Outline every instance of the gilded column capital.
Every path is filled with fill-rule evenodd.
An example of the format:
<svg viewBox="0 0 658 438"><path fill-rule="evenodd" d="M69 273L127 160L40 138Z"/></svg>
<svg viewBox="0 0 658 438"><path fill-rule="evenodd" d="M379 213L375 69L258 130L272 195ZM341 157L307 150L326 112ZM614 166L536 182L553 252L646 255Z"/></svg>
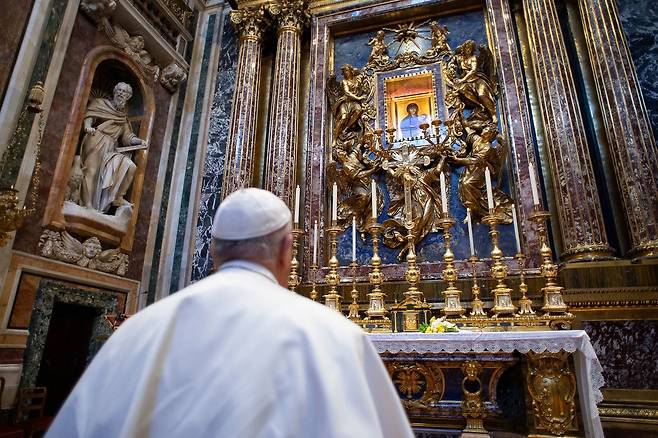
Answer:
<svg viewBox="0 0 658 438"><path fill-rule="evenodd" d="M266 14L265 6L262 6L257 8L247 8L235 10L230 12L230 20L240 35L240 39L261 40L263 34L270 24L270 20Z"/></svg>
<svg viewBox="0 0 658 438"><path fill-rule="evenodd" d="M280 0L266 5L268 13L276 20L278 28L278 32L287 31L300 32L309 23L310 19L307 2L303 0Z"/></svg>

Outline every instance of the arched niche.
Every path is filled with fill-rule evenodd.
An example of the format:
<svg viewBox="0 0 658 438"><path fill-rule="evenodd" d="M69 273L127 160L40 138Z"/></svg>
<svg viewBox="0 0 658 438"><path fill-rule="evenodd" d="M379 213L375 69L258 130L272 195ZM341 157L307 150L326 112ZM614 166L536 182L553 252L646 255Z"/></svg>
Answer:
<svg viewBox="0 0 658 438"><path fill-rule="evenodd" d="M119 248L126 253L131 252L140 202L155 110L155 101L153 91L153 80L145 76L138 65L126 54L112 46L99 46L90 51L85 58L72 104L69 119L63 136L59 155L43 219L42 225L51 229L68 232L83 237L97 237L106 245ZM80 155L82 142L86 135L83 128L83 122L89 105L95 99L112 98L113 87L120 82L128 83L132 88L133 94L127 105L127 118L134 134L148 143L147 149L122 152L135 165L134 176L125 198L133 206L120 208L112 207L103 212L82 206L70 201L69 181L78 165L75 157Z"/></svg>

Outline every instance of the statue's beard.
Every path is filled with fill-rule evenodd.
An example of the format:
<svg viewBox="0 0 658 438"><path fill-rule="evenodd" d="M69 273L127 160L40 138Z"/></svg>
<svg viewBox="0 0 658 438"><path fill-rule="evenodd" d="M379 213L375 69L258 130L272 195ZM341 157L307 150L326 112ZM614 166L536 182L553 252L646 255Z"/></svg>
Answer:
<svg viewBox="0 0 658 438"><path fill-rule="evenodd" d="M125 100L115 99L114 101L114 105L117 110L122 110L125 108L126 102Z"/></svg>

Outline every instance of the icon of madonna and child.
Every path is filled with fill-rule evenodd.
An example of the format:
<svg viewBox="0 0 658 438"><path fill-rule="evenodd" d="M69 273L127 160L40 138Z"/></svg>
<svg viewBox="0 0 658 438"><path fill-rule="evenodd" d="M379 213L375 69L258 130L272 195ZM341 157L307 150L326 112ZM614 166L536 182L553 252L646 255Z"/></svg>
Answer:
<svg viewBox="0 0 658 438"><path fill-rule="evenodd" d="M422 131L420 127L423 123L431 124L431 116L424 114L419 114L419 104L412 102L406 106L406 111L407 115L400 120L399 126L401 137L405 139L414 139L422 136Z"/></svg>

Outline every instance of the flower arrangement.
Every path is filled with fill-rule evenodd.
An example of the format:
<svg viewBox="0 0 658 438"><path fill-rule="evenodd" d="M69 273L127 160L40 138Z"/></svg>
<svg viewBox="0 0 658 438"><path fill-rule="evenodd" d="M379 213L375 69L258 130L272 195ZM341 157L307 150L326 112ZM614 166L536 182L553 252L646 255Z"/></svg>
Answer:
<svg viewBox="0 0 658 438"><path fill-rule="evenodd" d="M437 319L436 317L432 317L428 323L430 324L424 323L419 326L419 331L425 333L433 333L456 332L460 332L459 328L455 324L448 321L443 317Z"/></svg>

